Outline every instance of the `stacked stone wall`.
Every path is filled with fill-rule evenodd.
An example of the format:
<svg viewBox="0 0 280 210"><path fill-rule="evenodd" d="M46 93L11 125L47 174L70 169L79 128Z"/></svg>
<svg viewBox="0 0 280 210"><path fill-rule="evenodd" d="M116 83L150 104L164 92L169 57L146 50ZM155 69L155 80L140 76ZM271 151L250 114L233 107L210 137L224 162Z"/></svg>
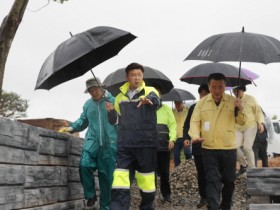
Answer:
<svg viewBox="0 0 280 210"><path fill-rule="evenodd" d="M15 209L26 210L79 210L84 209L84 200L83 189L80 181L78 168L83 144L84 140L72 135L64 134L43 128L33 126L3 118L0 118L0 210L7 210Z"/></svg>

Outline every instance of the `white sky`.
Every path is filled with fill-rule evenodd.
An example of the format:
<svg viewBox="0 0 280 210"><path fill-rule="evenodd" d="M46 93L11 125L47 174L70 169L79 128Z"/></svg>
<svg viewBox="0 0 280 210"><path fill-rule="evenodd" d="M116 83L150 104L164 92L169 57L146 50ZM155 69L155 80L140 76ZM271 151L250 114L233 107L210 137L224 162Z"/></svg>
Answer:
<svg viewBox="0 0 280 210"><path fill-rule="evenodd" d="M22 98L29 100L28 118L53 118L74 121L79 117L84 103L90 96L83 93L85 86L85 81L92 76L90 71L83 76L57 86L50 90L34 90L38 74L45 59L62 42L70 37L69 32L76 34L97 26L110 26L131 32L138 37L124 48L118 55L93 68L94 74L103 80L108 74L133 62L138 62L144 65L160 70L171 79L175 87L185 89L191 92L198 98L197 85L191 85L180 81L179 78L192 67L201 63L200 61L183 61L186 56L202 41L208 37L216 34L241 31L242 27L248 32L268 35L280 40L280 0L265 1L247 0L195 0L82 0L70 0L62 4L51 1L47 6L36 12L31 12L47 4L48 0L30 0L21 24L18 29L10 51L6 65L3 85L3 89L7 91L13 91L20 94ZM260 78L256 80L257 87L252 85L247 87L247 93L253 95L268 114L272 115L277 114L280 118L280 101L279 97L280 83L280 63L266 65L258 63L242 63L242 67L249 69L260 75ZM0 21L9 13L14 1L10 0L1 0L0 13ZM233 65L238 66L238 62L232 62Z"/></svg>

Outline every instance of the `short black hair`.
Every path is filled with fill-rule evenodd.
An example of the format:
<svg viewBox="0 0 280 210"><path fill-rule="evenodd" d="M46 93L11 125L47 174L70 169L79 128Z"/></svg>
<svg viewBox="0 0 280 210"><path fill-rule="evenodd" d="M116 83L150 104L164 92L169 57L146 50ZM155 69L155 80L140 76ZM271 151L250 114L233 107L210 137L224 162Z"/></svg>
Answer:
<svg viewBox="0 0 280 210"><path fill-rule="evenodd" d="M244 85L239 85L239 86L235 88L238 90L242 90L244 93L246 90L246 86Z"/></svg>
<svg viewBox="0 0 280 210"><path fill-rule="evenodd" d="M226 78L224 74L220 73L213 73L209 75L208 78L208 82L209 84L211 80L224 80L226 83Z"/></svg>
<svg viewBox="0 0 280 210"><path fill-rule="evenodd" d="M144 74L144 68L141 64L137 63L132 63L128 65L125 69L126 75L128 75L129 71L137 69L141 69Z"/></svg>
<svg viewBox="0 0 280 210"><path fill-rule="evenodd" d="M203 90L209 93L210 92L209 89L208 84L204 84L206 83L202 84L201 84L198 89L198 93L201 93Z"/></svg>

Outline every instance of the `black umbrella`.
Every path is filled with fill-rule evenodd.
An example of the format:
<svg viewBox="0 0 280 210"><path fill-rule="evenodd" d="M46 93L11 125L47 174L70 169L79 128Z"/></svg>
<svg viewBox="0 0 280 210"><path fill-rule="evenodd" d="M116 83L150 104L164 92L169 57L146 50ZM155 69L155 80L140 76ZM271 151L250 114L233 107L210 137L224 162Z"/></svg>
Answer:
<svg viewBox="0 0 280 210"><path fill-rule="evenodd" d="M116 28L104 26L96 27L73 36L59 45L54 52L50 54L43 64L38 77L35 89L46 89L48 90L60 84L85 74L87 71L108 59L118 54L121 49L136 38L133 34Z"/></svg>
<svg viewBox="0 0 280 210"><path fill-rule="evenodd" d="M162 95L170 91L173 87L173 85L169 78L160 71L146 66L144 66L144 80L146 85L151 86L156 86L161 88ZM115 96L120 92L119 88L126 82L126 77L125 68L121 68L110 74L105 78L103 83L106 85L106 89L110 92Z"/></svg>
<svg viewBox="0 0 280 210"><path fill-rule="evenodd" d="M192 100L196 100L195 96L191 93L188 91L182 89L174 88L167 93L161 96L162 101L183 101Z"/></svg>
<svg viewBox="0 0 280 210"><path fill-rule="evenodd" d="M206 39L197 46L184 60L206 60L215 62L226 61L239 61L239 73L241 69L241 62L254 62L266 64L276 62L280 62L280 41L272 37L260 34L250 33L245 32L243 27L241 32L233 33L227 33L214 35Z"/></svg>
<svg viewBox="0 0 280 210"><path fill-rule="evenodd" d="M245 33L244 26L241 32L235 33L230 33L218 34L210 37L206 39L202 42L189 54L185 60L207 60L215 62L226 61L239 61L239 77L240 79L241 67L241 62L254 62L266 64L276 62L280 62L280 41L272 37L264 35L252 33ZM240 84L238 81L238 87ZM235 116L237 113L235 111Z"/></svg>
<svg viewBox="0 0 280 210"><path fill-rule="evenodd" d="M244 26L242 32L232 33L227 33L214 35L206 39L202 42L187 56L185 60L206 60L215 62L228 61L250 62L254 62L266 64L276 62L280 62L280 41L272 37L264 35L244 32Z"/></svg>
<svg viewBox="0 0 280 210"><path fill-rule="evenodd" d="M205 63L196 66L187 71L180 79L182 81L186 82L190 84L195 84L199 85L207 83L208 76L212 73L220 73L224 74L227 80L226 86L231 87L238 86L238 82L242 85L252 84L252 78L250 77L245 73L244 73L241 68L240 79L239 76L239 69L236 67L228 64L220 63ZM247 70L243 70L247 72L249 71Z"/></svg>

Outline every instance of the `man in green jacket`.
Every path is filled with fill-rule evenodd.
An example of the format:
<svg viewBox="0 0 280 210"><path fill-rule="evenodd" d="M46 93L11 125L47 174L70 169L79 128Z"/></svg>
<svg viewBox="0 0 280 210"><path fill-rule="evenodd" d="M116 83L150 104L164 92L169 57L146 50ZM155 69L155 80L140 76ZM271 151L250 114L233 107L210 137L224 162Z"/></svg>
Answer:
<svg viewBox="0 0 280 210"><path fill-rule="evenodd" d="M115 160L117 136L117 129L116 125L111 125L108 121L107 113L108 113L106 106L114 103L115 99L111 94L104 89L104 85L101 83L99 78L93 78L86 81L86 88L85 93L90 93L91 98L86 101L83 107L83 111L79 119L72 123L67 127L60 129L60 132L68 132L73 133L82 131L88 127L85 137L85 142L83 146L79 169L81 182L83 186L85 198L86 198L88 207L93 206L97 200L95 186L95 182L93 174L94 171L98 170L98 174L100 190L100 210L109 210L109 207L111 199L111 190Z"/></svg>
<svg viewBox="0 0 280 210"><path fill-rule="evenodd" d="M220 73L214 73L209 75L208 79L208 83L210 94L199 100L195 107L191 120L189 134L192 139L192 143L198 142L202 142L202 156L206 177L206 186L207 206L209 210L216 210L220 209L225 210L229 210L231 207L232 196L234 191L234 183L236 175L235 169L236 165L237 153L235 136L236 124L243 125L246 119L246 116L240 99L224 93L226 85L226 79L224 75ZM234 115L234 110L237 106L239 110L237 118ZM220 203L220 196L222 192L222 200Z"/></svg>
<svg viewBox="0 0 280 210"><path fill-rule="evenodd" d="M159 135L159 144L157 154L157 174L160 178L160 190L164 200L170 203L172 202L171 196L171 192L169 180L170 155L170 150L174 148L174 143L176 140L176 121L173 113L171 108L167 105L163 103L157 111L157 124ZM156 87L156 88L161 96L161 92L160 87Z"/></svg>

